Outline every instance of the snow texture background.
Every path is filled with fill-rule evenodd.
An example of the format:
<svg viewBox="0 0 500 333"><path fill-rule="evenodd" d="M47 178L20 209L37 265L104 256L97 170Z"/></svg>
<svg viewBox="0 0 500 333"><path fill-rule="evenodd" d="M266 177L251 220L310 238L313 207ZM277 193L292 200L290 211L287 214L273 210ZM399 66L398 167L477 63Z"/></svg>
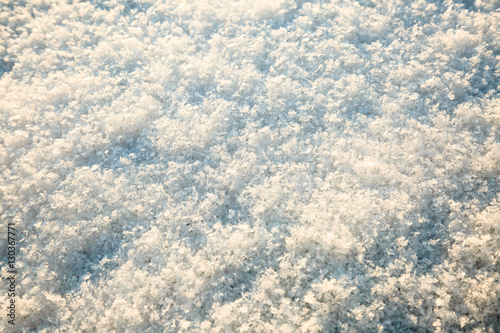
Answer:
<svg viewBox="0 0 500 333"><path fill-rule="evenodd" d="M499 0L415 1L191 0L0 0L0 215L3 229L8 221L16 221L19 234L18 326L26 332L496 332L500 326L500 209ZM6 247L2 246L2 273L6 272ZM6 319L0 320L0 331L8 330Z"/></svg>

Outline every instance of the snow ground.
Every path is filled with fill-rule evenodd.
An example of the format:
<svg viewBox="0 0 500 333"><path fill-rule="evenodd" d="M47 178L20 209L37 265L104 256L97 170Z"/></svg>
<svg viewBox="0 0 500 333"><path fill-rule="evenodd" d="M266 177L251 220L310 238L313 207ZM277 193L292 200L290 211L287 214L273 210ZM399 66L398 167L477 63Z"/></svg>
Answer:
<svg viewBox="0 0 500 333"><path fill-rule="evenodd" d="M232 1L108 0L0 0L0 215L3 225L14 220L19 231L18 327L29 332L493 332L500 326L500 112L498 83L500 0L453 1L353 0L349 1L257 0ZM2 274L6 273L6 249L2 247ZM3 314L0 331L9 329Z"/></svg>

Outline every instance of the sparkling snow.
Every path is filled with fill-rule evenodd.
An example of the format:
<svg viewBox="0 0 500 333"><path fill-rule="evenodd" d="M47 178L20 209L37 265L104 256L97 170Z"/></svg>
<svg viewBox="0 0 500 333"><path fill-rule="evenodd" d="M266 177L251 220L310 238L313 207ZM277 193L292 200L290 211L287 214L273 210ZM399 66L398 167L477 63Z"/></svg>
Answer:
<svg viewBox="0 0 500 333"><path fill-rule="evenodd" d="M17 329L32 332L492 332L500 327L500 133L499 70L500 0L453 1L397 0L306 1L302 0L0 0L0 219L5 230L7 221L15 221L19 233ZM6 275L7 249L2 244L2 276ZM1 316L0 331L9 329L5 314ZM7 305L4 285L0 302Z"/></svg>

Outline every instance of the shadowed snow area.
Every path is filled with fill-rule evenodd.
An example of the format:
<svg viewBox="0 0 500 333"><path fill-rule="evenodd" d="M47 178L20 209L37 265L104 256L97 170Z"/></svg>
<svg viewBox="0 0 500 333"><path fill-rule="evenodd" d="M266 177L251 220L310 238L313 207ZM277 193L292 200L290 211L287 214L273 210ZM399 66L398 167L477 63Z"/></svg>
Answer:
<svg viewBox="0 0 500 333"><path fill-rule="evenodd" d="M89 0L0 0L0 217L3 228L12 220L18 231L17 328L24 332L499 332L500 324L500 137L499 68L500 2L496 0L457 1L351 0L313 1L291 0ZM2 276L6 275L7 249L2 244ZM5 289L0 298L2 306L8 304ZM3 315L0 331L9 330Z"/></svg>

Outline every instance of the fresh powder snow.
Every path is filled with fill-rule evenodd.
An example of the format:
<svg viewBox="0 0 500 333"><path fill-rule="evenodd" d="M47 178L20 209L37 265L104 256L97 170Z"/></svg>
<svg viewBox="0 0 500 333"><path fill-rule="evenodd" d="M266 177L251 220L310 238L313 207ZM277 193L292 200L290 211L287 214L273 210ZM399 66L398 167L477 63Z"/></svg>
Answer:
<svg viewBox="0 0 500 333"><path fill-rule="evenodd" d="M500 132L499 71L500 0L322 0L0 0L0 217L2 228L2 280L0 332L500 332ZM9 323L7 223L15 227L15 326Z"/></svg>

